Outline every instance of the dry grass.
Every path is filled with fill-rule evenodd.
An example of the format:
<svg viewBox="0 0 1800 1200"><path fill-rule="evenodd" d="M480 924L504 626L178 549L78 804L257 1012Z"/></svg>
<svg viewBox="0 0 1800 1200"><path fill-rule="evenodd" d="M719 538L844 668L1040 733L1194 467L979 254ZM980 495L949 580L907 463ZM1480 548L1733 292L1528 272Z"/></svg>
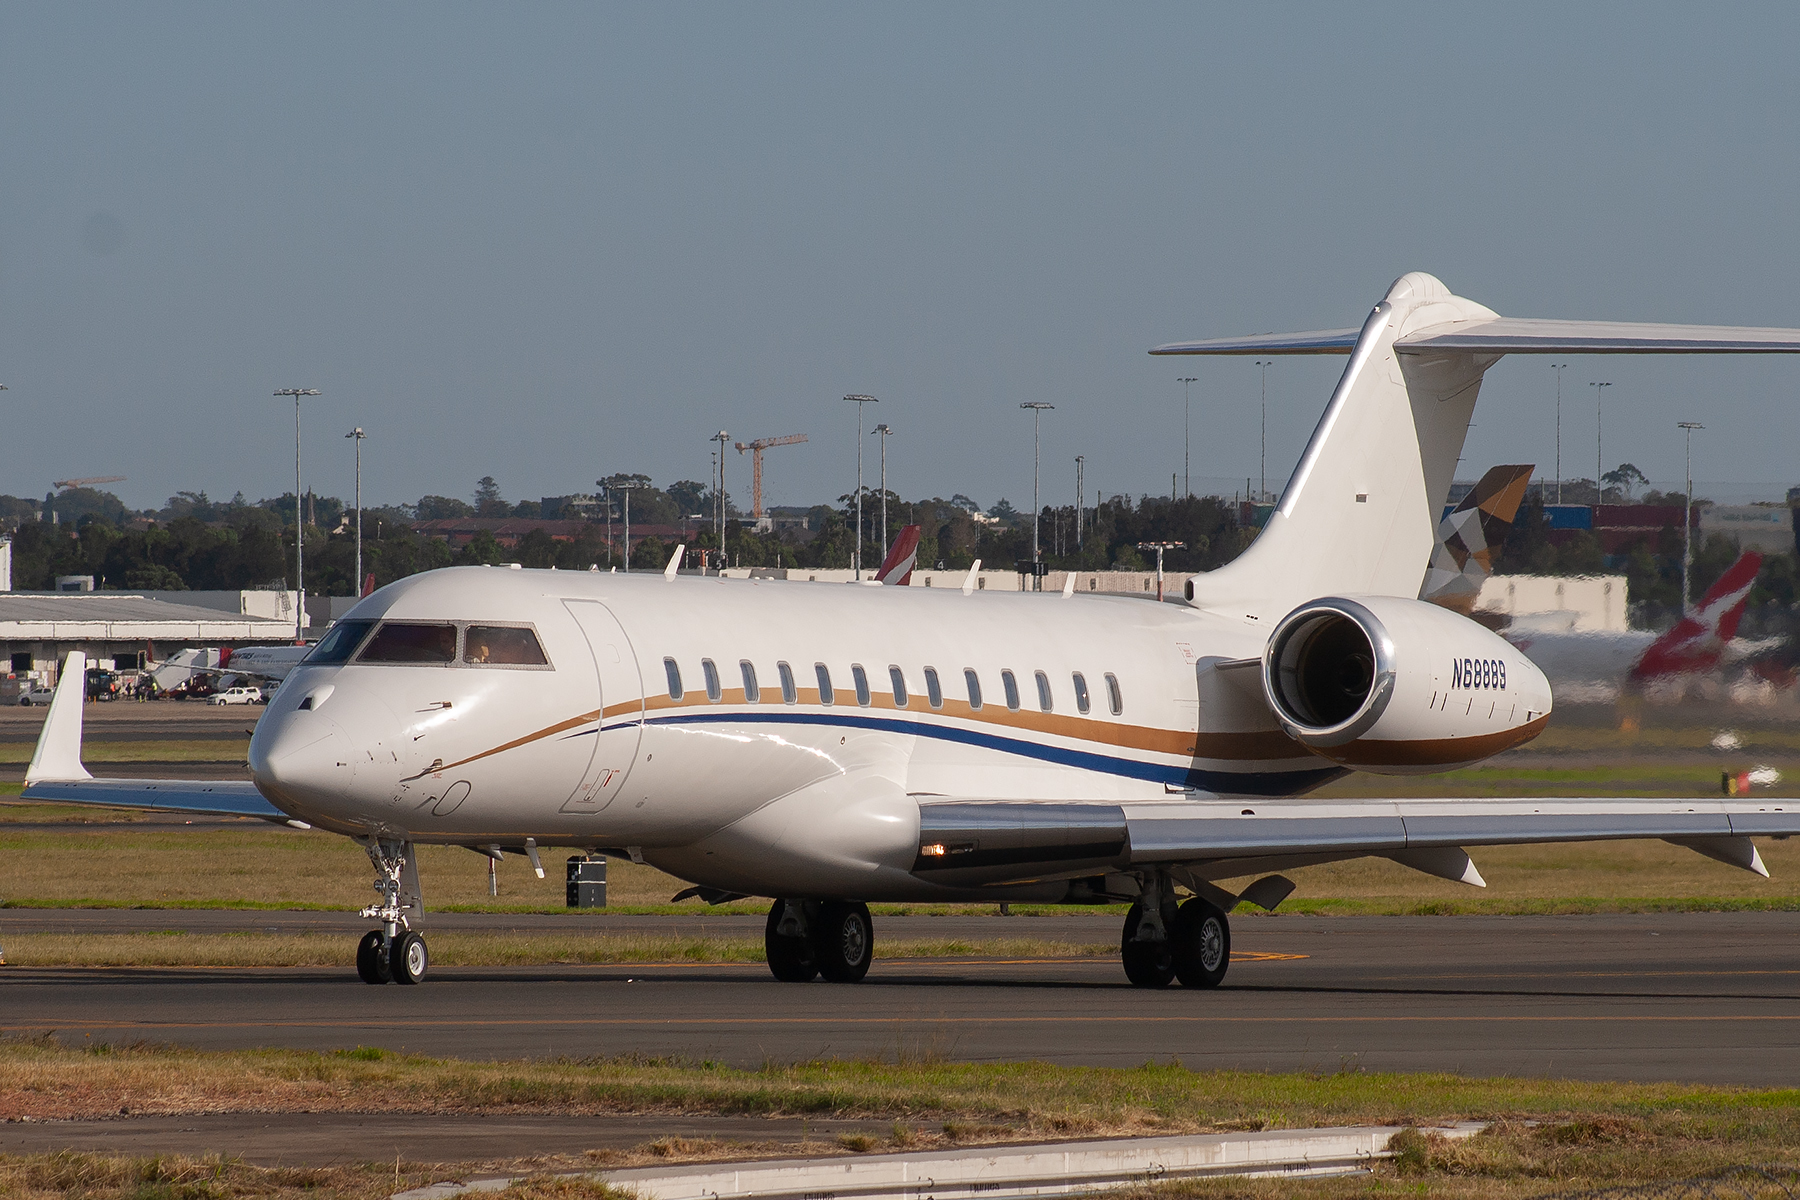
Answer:
<svg viewBox="0 0 1800 1200"><path fill-rule="evenodd" d="M193 1052L152 1047L71 1049L43 1040L0 1044L0 1119L77 1119L131 1113L363 1111L624 1113L808 1115L892 1120L892 1135L859 1134L800 1146L665 1137L628 1151L593 1152L581 1161L540 1161L538 1170L790 1154L856 1153L1051 1137L1157 1134L1364 1124L1432 1125L1464 1118L1494 1122L1488 1134L1454 1143L1424 1132L1400 1135L1397 1159L1370 1176L1336 1180L1215 1180L1145 1188L1131 1195L1278 1197L1387 1194L1524 1197L1555 1190L1690 1177L1747 1162L1800 1164L1800 1092L1514 1079L1477 1080L1445 1075L1266 1075L1242 1072L1191 1072L1172 1062L1129 1069L921 1062L815 1062L742 1071L709 1063L620 1060L471 1063L360 1049L324 1054L291 1051ZM72 1195L108 1197L373 1196L457 1174L403 1163L313 1171L266 1171L216 1159L133 1160L65 1154L0 1160L0 1196ZM538 1174L516 1189L515 1196L598 1195L592 1184Z"/></svg>
<svg viewBox="0 0 1800 1200"><path fill-rule="evenodd" d="M345 960L345 934L339 932L286 934L242 933L214 934L170 930L113 934L10 934L0 941L7 964L19 966L98 966L342 967ZM431 960L439 967L481 967L555 964L668 963L759 963L766 960L762 938L688 937L572 932L557 934L438 931L430 931ZM1083 943L1037 938L973 939L893 937L876 941L877 959L936 958L966 956L1009 958L1105 957L1117 954L1117 944Z"/></svg>

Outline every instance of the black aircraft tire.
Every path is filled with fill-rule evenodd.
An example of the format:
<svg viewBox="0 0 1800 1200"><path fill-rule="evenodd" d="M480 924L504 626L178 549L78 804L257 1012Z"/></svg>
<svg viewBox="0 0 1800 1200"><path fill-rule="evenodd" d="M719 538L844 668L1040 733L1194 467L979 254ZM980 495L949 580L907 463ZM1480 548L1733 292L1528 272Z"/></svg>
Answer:
<svg viewBox="0 0 1800 1200"><path fill-rule="evenodd" d="M777 931L786 902L778 899L771 908L765 927L765 946L767 961L772 974L779 981L793 983L809 982L818 975L817 957L811 940L804 937L789 937L780 935Z"/></svg>
<svg viewBox="0 0 1800 1200"><path fill-rule="evenodd" d="M822 906L822 917L814 927L815 960L820 974L828 981L844 983L860 982L866 975L872 960L873 938L872 921L866 904L852 902L832 902Z"/></svg>
<svg viewBox="0 0 1800 1200"><path fill-rule="evenodd" d="M383 942L382 931L372 930L363 936L358 945L356 959L358 975L365 984L380 985L391 982L389 963Z"/></svg>
<svg viewBox="0 0 1800 1200"><path fill-rule="evenodd" d="M1127 914L1121 938L1121 958L1127 978L1134 986L1153 989L1167 987L1176 976L1171 942L1142 942L1134 940L1142 917L1142 904L1134 903ZM1168 928L1175 913L1171 905L1164 913L1164 925Z"/></svg>
<svg viewBox="0 0 1800 1200"><path fill-rule="evenodd" d="M429 953L424 939L419 933L409 931L394 940L389 959L389 974L396 983L411 985L420 983L426 975L429 964Z"/></svg>
<svg viewBox="0 0 1800 1200"><path fill-rule="evenodd" d="M1184 903L1178 911L1171 933L1175 973L1184 987L1193 988L1215 988L1222 982L1228 970L1230 959L1230 931L1226 914L1207 900L1196 896Z"/></svg>

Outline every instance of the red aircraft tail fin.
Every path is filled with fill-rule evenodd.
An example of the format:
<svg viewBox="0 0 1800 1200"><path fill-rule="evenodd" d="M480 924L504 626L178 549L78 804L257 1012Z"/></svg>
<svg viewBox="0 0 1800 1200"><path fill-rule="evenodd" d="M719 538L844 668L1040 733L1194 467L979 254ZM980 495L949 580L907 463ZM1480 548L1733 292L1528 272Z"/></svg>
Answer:
<svg viewBox="0 0 1800 1200"><path fill-rule="evenodd" d="M362 597L366 597L371 594L375 589L375 576L372 571L366 575L360 595Z"/></svg>
<svg viewBox="0 0 1800 1200"><path fill-rule="evenodd" d="M1632 679L1640 681L1674 674L1703 673L1717 667L1726 646L1735 635L1763 559L1756 550L1745 551L1708 590L1690 616L1686 616L1648 648L1632 670Z"/></svg>
<svg viewBox="0 0 1800 1200"><path fill-rule="evenodd" d="M875 576L876 580L885 584L899 586L908 584L913 571L922 528L917 524L904 527L895 539L885 560Z"/></svg>

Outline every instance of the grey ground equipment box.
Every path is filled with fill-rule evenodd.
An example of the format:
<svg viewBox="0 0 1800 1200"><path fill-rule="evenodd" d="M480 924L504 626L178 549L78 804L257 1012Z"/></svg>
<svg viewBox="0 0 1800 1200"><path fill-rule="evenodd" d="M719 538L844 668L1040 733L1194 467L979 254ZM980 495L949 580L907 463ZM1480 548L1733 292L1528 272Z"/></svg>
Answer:
<svg viewBox="0 0 1800 1200"><path fill-rule="evenodd" d="M606 860L604 856L570 856L567 861L566 888L566 906L570 908L606 907Z"/></svg>

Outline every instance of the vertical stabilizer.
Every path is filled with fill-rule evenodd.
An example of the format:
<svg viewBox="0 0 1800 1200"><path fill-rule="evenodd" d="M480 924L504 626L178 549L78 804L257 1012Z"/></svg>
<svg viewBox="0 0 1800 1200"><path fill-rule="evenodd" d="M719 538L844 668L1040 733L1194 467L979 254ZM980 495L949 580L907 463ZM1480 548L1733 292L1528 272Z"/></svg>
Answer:
<svg viewBox="0 0 1800 1200"><path fill-rule="evenodd" d="M1431 559L1419 597L1468 616L1472 612L1484 582L1493 574L1502 546L1511 529L1534 469L1530 464L1517 464L1492 467L1453 511L1440 521Z"/></svg>
<svg viewBox="0 0 1800 1200"><path fill-rule="evenodd" d="M1464 441L1483 374L1500 355L1459 351L1396 353L1395 341L1418 329L1495 317L1491 310L1455 295L1430 274L1410 273L1395 282L1358 332L1346 369L1279 502L1257 540L1235 562L1191 581L1195 605L1270 622L1304 601L1326 594L1371 594L1416 597L1431 555L1438 521Z"/></svg>

